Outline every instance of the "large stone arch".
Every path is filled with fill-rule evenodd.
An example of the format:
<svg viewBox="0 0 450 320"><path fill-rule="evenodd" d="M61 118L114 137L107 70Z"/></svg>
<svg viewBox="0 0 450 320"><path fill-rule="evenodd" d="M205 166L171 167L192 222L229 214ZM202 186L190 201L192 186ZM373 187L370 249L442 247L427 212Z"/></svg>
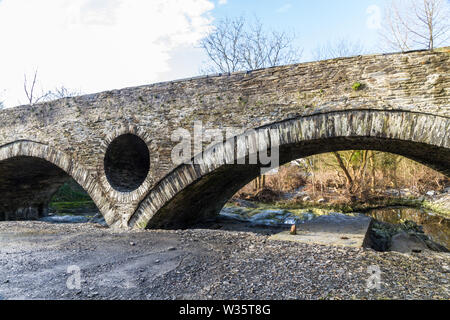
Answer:
<svg viewBox="0 0 450 320"><path fill-rule="evenodd" d="M1 218L5 219L9 216L24 215L45 209L52 195L64 181L71 177L87 192L102 213L107 212L103 197L98 193L94 177L82 166L78 164L66 154L55 149L49 146L38 142L26 140L19 140L0 146L0 208ZM38 181L41 179L46 181Z"/></svg>
<svg viewBox="0 0 450 320"><path fill-rule="evenodd" d="M371 149L399 154L420 162L450 176L450 117L396 110L353 110L332 112L300 117L279 122L256 129L256 136L270 144L279 143L280 165L289 161L314 154L349 149ZM220 144L204 151L205 164L183 164L175 168L154 186L129 220L128 226L134 228L159 227L179 227L217 214L231 196L260 173L260 165L221 164L216 157L228 157L236 155L235 143L237 136L226 142L223 149ZM257 144L256 149L250 148L250 153L259 151Z"/></svg>

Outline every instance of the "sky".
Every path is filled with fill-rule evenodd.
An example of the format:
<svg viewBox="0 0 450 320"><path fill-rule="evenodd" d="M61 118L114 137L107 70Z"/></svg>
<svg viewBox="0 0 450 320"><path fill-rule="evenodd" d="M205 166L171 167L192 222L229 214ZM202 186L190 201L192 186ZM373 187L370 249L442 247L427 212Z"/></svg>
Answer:
<svg viewBox="0 0 450 320"><path fill-rule="evenodd" d="M62 86L85 94L108 90L196 76L207 58L199 46L199 41L211 31L213 22L226 17L256 17L269 29L296 32L296 46L303 48L302 62L313 60L311 51L318 46L342 38L361 42L368 52L377 52L378 30L382 21L382 8L388 0L170 0L0 0L0 98L8 108L26 103L23 86L25 74L29 80L37 69L37 91L46 91Z"/></svg>

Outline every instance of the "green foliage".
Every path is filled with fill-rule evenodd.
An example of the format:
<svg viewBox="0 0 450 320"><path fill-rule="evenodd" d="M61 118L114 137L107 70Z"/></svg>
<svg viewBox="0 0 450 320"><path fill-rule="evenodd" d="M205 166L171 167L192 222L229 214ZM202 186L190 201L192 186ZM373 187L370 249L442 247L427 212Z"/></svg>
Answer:
<svg viewBox="0 0 450 320"><path fill-rule="evenodd" d="M357 91L361 89L362 88L362 84L359 82L355 82L354 84L353 82L352 89L355 91Z"/></svg>
<svg viewBox="0 0 450 320"><path fill-rule="evenodd" d="M64 202L52 202L48 207L57 213L64 213L75 212L80 209L84 210L87 209L96 210L96 206L92 200L91 200L86 201Z"/></svg>
<svg viewBox="0 0 450 320"><path fill-rule="evenodd" d="M361 162L362 158L363 152L362 150L356 150L351 154L351 158L350 161L353 165L357 165Z"/></svg>
<svg viewBox="0 0 450 320"><path fill-rule="evenodd" d="M81 212L94 212L98 210L95 204L89 196L82 187L77 184L74 180L70 180L61 186L59 190L54 194L50 202L49 206L50 210L51 210L57 214L77 214Z"/></svg>
<svg viewBox="0 0 450 320"><path fill-rule="evenodd" d="M58 191L53 195L51 202L72 202L87 201L91 201L91 199L87 193L73 180L71 180L62 185Z"/></svg>

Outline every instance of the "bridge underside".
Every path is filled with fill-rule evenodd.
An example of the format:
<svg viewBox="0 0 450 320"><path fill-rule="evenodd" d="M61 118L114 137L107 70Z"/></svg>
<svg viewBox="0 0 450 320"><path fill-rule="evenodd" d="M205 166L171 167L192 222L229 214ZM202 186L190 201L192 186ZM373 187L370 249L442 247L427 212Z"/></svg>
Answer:
<svg viewBox="0 0 450 320"><path fill-rule="evenodd" d="M49 201L55 192L59 189L62 184L70 179L70 176L58 167L47 161L39 158L22 156L0 161L0 220L10 220L33 219L46 215Z"/></svg>
<svg viewBox="0 0 450 320"><path fill-rule="evenodd" d="M181 228L200 221L216 216L231 197L244 186L261 174L259 165L224 165L181 191L154 215L147 225L146 228ZM413 142L389 140L370 137L362 137L358 138L336 138L325 141L310 141L302 143L280 146L280 165L284 164L296 159L302 158L316 154L337 151L361 149L388 152L398 154L419 162L437 170L449 176L450 150Z"/></svg>

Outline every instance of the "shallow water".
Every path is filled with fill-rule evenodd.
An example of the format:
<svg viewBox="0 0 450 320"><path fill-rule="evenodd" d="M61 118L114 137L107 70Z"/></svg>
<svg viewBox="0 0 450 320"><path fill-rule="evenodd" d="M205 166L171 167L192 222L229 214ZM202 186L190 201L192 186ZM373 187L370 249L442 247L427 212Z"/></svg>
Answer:
<svg viewBox="0 0 450 320"><path fill-rule="evenodd" d="M103 217L99 216L78 215L74 215L68 214L66 215L52 215L40 218L39 220L42 221L54 223L85 223L89 222L96 223L106 226L107 225Z"/></svg>
<svg viewBox="0 0 450 320"><path fill-rule="evenodd" d="M255 225L285 225L300 224L312 219L316 219L321 216L336 216L343 213L314 209L283 209L266 207L248 208L240 207L232 205L228 205L221 210L221 216L245 222L249 222ZM450 219L439 216L428 210L405 207L389 207L387 208L375 209L363 214L380 221L395 224L400 224L408 220L412 221L421 226L425 234L429 236L432 240L450 249ZM353 216L362 215L362 213L349 213Z"/></svg>
<svg viewBox="0 0 450 320"><path fill-rule="evenodd" d="M299 210L292 210L273 208L248 208L233 206L227 206L222 209L220 213L221 216L244 222L249 222L256 225L286 225L299 224L317 217L318 215L308 210L303 210L303 212L299 212Z"/></svg>

